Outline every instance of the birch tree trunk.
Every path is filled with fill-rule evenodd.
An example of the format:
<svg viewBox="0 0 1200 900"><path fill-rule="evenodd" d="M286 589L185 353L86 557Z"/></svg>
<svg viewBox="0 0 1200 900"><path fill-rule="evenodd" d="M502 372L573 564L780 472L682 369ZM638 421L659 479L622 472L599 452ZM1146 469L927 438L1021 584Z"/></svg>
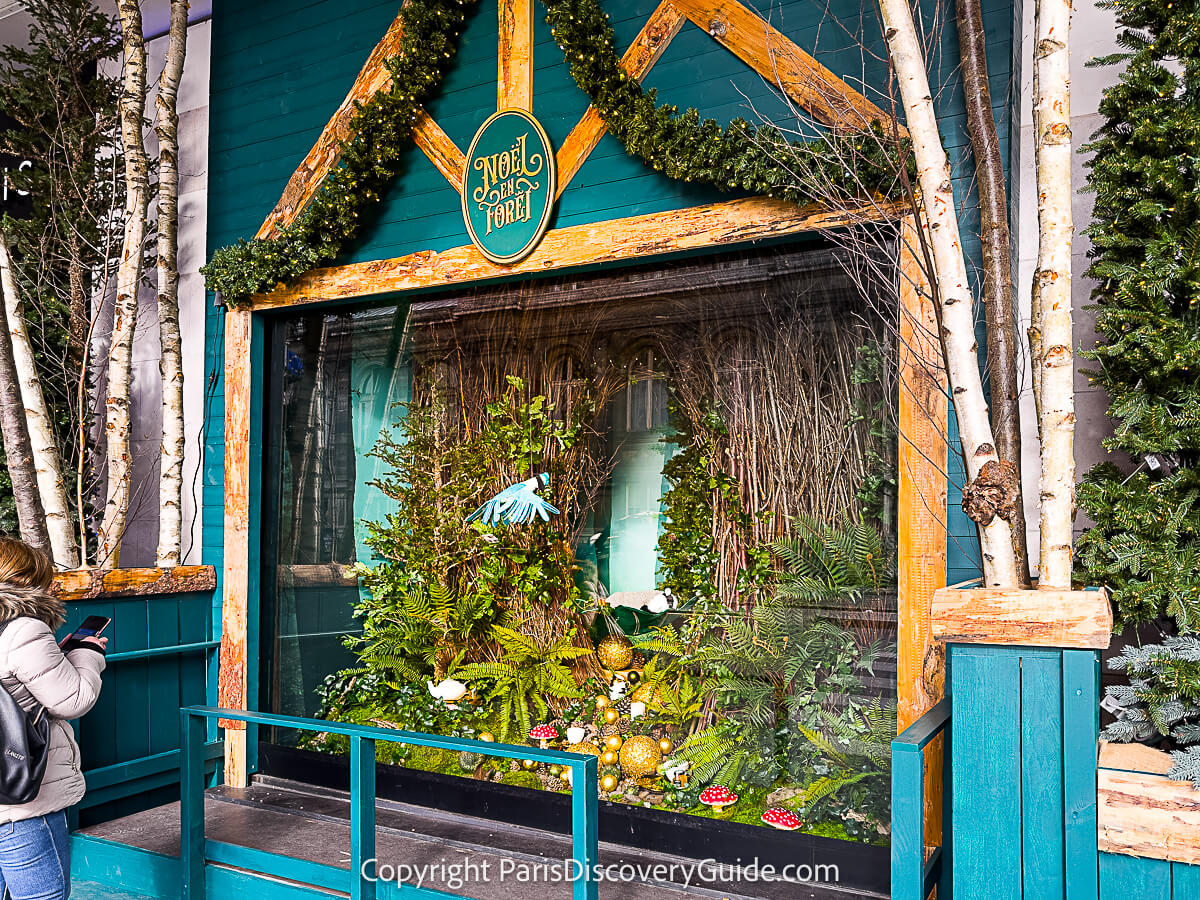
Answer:
<svg viewBox="0 0 1200 900"><path fill-rule="evenodd" d="M159 495L159 532L156 557L158 566L177 566L181 560L182 493L185 446L183 396L183 380L178 293L178 126L177 97L185 59L188 21L188 0L172 0L168 47L156 98L159 153L157 272L158 276L158 311L161 343L160 368L162 387L162 432Z"/></svg>
<svg viewBox="0 0 1200 900"><path fill-rule="evenodd" d="M148 163L143 134L146 99L146 52L138 0L118 0L124 54L123 83L119 106L119 113L125 169L126 201L123 247L118 270L112 332L109 349L105 432L106 438L107 490L98 563L103 567L116 568L120 565L120 548L127 522L131 493L132 457L130 446L130 393L132 370L132 346L137 317L139 288L143 271L143 257L146 234L149 188Z"/></svg>
<svg viewBox="0 0 1200 900"><path fill-rule="evenodd" d="M1067 588L1071 585L1073 529L1075 508L1074 413L1074 367L1071 287L1072 193L1068 31L1072 12L1069 0L1038 0L1035 18L1034 95L1035 156L1038 192L1039 248L1033 287L1034 316L1031 333L1040 434L1040 588Z"/></svg>
<svg viewBox="0 0 1200 900"><path fill-rule="evenodd" d="M25 542L47 554L51 554L51 545L38 486L31 444L22 402L11 337L4 308L6 304L0 304L0 429L17 512L21 536Z"/></svg>
<svg viewBox="0 0 1200 900"><path fill-rule="evenodd" d="M923 224L932 253L946 367L968 475L963 507L979 527L986 586L1012 587L1019 583L1009 520L1017 478L1012 466L998 459L981 377L975 337L973 306L953 192L948 158L941 140L923 55L908 0L879 0L890 57L894 67L916 159L923 212Z"/></svg>
<svg viewBox="0 0 1200 900"><path fill-rule="evenodd" d="M58 566L75 569L79 564L79 554L74 534L62 471L61 459L53 431L24 317L23 303L12 268L12 263L6 236L0 231L0 290L3 294L6 318L20 398L30 442L30 448L52 556Z"/></svg>
<svg viewBox="0 0 1200 900"><path fill-rule="evenodd" d="M1008 207L1004 170L989 84L985 34L980 0L955 0L968 128L976 169L980 202L983 275L983 296L987 336L987 357L996 454L1019 470L1022 458L1016 330L1014 319ZM1021 484L1018 478L1010 523L1020 587L1029 587L1028 541Z"/></svg>

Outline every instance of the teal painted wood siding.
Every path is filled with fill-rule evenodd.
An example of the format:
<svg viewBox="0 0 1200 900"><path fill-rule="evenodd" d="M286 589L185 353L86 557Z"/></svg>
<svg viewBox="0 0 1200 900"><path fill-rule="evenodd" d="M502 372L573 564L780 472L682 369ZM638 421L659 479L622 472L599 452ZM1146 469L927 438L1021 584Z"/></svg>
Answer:
<svg viewBox="0 0 1200 900"><path fill-rule="evenodd" d="M1092 900L1097 896L1096 743L1098 736L1098 654L1092 651L953 645L948 650L948 690L953 706L950 791L953 834L953 889L956 900Z"/></svg>
<svg viewBox="0 0 1200 900"><path fill-rule="evenodd" d="M278 0L250 3L215 0L211 80L208 245L212 249L253 235L393 18L400 4L367 0L321 0L297 5ZM768 83L689 22L646 80L664 102L691 106L725 123L735 116L779 118L787 113ZM457 196L422 153L410 150L407 169L389 194L364 238L345 255L347 260L381 259L423 249L439 250L467 243ZM671 181L627 156L610 135L605 137L560 200L555 227L691 206L719 198L713 190ZM825 8L800 0L749 0L765 18L852 83L884 84L883 51L874 5L835 0ZM497 6L495 0L485 0L464 36L461 54L430 112L462 149L495 105ZM946 139L967 224L965 245L972 262L978 258L978 242L970 235L976 217L961 92L956 73L957 42L951 6L927 4L926 21L938 21L942 37L931 67ZM223 346L221 313L214 308L206 319L208 390L204 477L204 561L221 567L223 514ZM534 110L557 146L587 108L586 98L573 83L539 10L535 30ZM1013 14L1010 0L984 4L993 95L1007 159L1009 77ZM956 498L964 477L957 461L951 471L949 576L952 582L973 577L978 567L973 527L962 515ZM657 4L656 0L607 3L620 44L630 42ZM871 49L865 72L862 53L843 29L864 35Z"/></svg>
<svg viewBox="0 0 1200 900"><path fill-rule="evenodd" d="M217 650L212 627L212 595L207 592L99 598L68 604L67 622L59 636L63 637L89 615L103 615L114 620L105 633L111 639L101 695L94 709L76 723L88 791L79 808L80 822L95 822L166 802L177 796L179 752L178 709L182 706L212 702L214 680L210 677ZM207 758L214 759L218 752L211 746Z"/></svg>

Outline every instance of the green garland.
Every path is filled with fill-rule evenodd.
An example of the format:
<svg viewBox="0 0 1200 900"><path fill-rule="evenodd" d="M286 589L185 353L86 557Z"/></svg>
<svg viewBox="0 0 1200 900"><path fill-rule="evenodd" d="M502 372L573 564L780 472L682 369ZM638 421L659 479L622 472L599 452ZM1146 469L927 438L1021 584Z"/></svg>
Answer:
<svg viewBox="0 0 1200 900"><path fill-rule="evenodd" d="M898 195L901 159L908 159L904 146L889 154L894 143L884 135L881 122L872 123L872 136L832 132L819 139L793 142L775 125L756 127L738 117L724 130L714 119L703 120L695 107L680 113L675 105L657 105L655 90L646 90L621 68L611 22L597 0L544 0L552 33L564 55L576 84L587 94L608 128L628 153L674 179L712 185L721 190L740 190L797 203L854 201L866 195L888 197Z"/></svg>
<svg viewBox="0 0 1200 900"><path fill-rule="evenodd" d="M579 87L583 89L626 151L671 178L770 196L799 203L897 195L901 161L909 159L906 146L896 147L875 121L872 136L830 132L817 140L792 142L775 126L756 127L739 118L724 129L714 119L702 120L698 110L657 104L655 90L645 90L621 69L609 18L596 0L544 0L549 24ZM208 287L234 306L336 258L360 230L365 212L378 201L398 174L419 110L437 89L456 50L468 14L479 0L414 0L404 7L404 36L399 54L386 62L393 84L359 106L350 126L350 135L340 146L340 162L296 222L271 239L243 240L217 251L202 270Z"/></svg>
<svg viewBox="0 0 1200 900"><path fill-rule="evenodd" d="M366 104L359 104L349 126L349 136L339 146L340 161L300 217L272 239L244 240L216 251L202 271L209 289L219 294L231 305L243 304L251 295L271 290L278 284L332 261L359 232L366 212L377 203L399 173L420 110L437 90L455 54L469 13L478 6L478 0L417 0L402 7L403 31L399 52L385 63L392 77L392 87L377 92Z"/></svg>

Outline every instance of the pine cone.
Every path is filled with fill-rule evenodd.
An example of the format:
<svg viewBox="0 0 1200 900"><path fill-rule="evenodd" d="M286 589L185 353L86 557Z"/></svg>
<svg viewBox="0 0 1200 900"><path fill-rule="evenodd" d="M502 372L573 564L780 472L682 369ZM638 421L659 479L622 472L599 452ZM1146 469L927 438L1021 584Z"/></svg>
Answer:
<svg viewBox="0 0 1200 900"><path fill-rule="evenodd" d="M550 791L560 792L566 790L566 784L561 778L554 776L548 776L544 781L545 788Z"/></svg>
<svg viewBox="0 0 1200 900"><path fill-rule="evenodd" d="M553 719L550 723L556 730L560 736L564 736L568 725L564 719L560 717Z"/></svg>
<svg viewBox="0 0 1200 900"><path fill-rule="evenodd" d="M606 737L620 733L618 725L614 723L615 724L604 724L600 729L600 733L601 737Z"/></svg>
<svg viewBox="0 0 1200 900"><path fill-rule="evenodd" d="M623 715L628 715L631 707L631 701L628 697L624 697L615 704L618 711Z"/></svg>
<svg viewBox="0 0 1200 900"><path fill-rule="evenodd" d="M633 655L630 667L632 669L639 672L643 671L645 662L644 656L639 652L635 652Z"/></svg>
<svg viewBox="0 0 1200 900"><path fill-rule="evenodd" d="M631 726L631 719L627 716L622 716L617 723L618 732L623 735L629 733Z"/></svg>
<svg viewBox="0 0 1200 900"><path fill-rule="evenodd" d="M509 761L509 771L518 771L521 767L519 762L515 759Z"/></svg>

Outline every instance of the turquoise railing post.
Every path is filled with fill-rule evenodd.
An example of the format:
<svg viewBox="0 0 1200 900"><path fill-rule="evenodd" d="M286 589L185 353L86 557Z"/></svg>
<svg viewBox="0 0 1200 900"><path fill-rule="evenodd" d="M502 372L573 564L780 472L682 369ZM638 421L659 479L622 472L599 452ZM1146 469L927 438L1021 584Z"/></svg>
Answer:
<svg viewBox="0 0 1200 900"><path fill-rule="evenodd" d="M1096 650L1066 649L1062 651L1062 671L1063 846L1065 881L1065 900L1091 900L1099 895L1097 827L1098 821L1096 772L1098 759L1100 677L1099 672L1099 654Z"/></svg>
<svg viewBox="0 0 1200 900"><path fill-rule="evenodd" d="M206 720L185 708L180 713L180 767L180 825L181 875L182 879L181 900L205 900L205 884L204 747L206 735Z"/></svg>
<svg viewBox="0 0 1200 900"><path fill-rule="evenodd" d="M578 788L597 784L598 759L588 754L585 759L572 763L572 833L573 855L576 862L574 875L576 879L573 883L573 900L598 900L598 883L594 876L594 868L598 862L596 858L598 843L598 794L594 790Z"/></svg>
<svg viewBox="0 0 1200 900"><path fill-rule="evenodd" d="M182 751L180 758L182 794L181 814L182 858L184 874L182 900L204 900L204 867L207 860L274 878L302 881L322 889L346 893L346 875L350 875L349 895L354 900L373 900L377 897L376 869L369 865L376 856L375 812L376 790L376 743L380 741L445 749L513 759L527 759L570 768L572 777L572 900L598 900L598 882L594 875L598 857L598 759L591 755L332 721L200 706L181 709ZM203 814L205 723L222 720L245 723L247 727L263 726L340 735L349 738L351 779L350 873L344 868L276 853L205 839ZM420 896L453 896L425 889Z"/></svg>
<svg viewBox="0 0 1200 900"><path fill-rule="evenodd" d="M940 732L949 735L951 709L950 700L946 697L921 716L892 741L891 897L895 900L925 900L937 885L939 900L949 900L951 895L950 862L950 804L946 798L943 803L943 846L935 849L927 862L925 855L925 748ZM947 783L948 761L943 771L943 784ZM949 751L948 739L943 744Z"/></svg>
<svg viewBox="0 0 1200 900"><path fill-rule="evenodd" d="M365 868L375 857L375 795L376 753L374 739L354 735L350 740L350 838L351 900L376 900L376 882L374 876L377 865L372 866L373 871L369 876Z"/></svg>

